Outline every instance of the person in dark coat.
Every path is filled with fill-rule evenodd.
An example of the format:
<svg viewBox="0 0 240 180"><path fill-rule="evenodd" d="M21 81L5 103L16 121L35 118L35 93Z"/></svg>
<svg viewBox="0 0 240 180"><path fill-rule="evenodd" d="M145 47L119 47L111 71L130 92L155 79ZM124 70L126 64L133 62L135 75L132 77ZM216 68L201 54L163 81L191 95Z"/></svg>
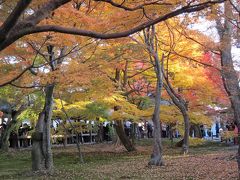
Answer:
<svg viewBox="0 0 240 180"><path fill-rule="evenodd" d="M148 122L147 125L147 134L148 138L152 138L154 136L152 135L153 129L152 124Z"/></svg>

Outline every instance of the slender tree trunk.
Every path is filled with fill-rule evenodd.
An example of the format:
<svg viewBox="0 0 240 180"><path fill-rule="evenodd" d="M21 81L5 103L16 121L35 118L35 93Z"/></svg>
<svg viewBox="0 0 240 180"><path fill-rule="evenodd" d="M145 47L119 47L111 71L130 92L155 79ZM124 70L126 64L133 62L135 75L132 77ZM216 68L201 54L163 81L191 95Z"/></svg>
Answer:
<svg viewBox="0 0 240 180"><path fill-rule="evenodd" d="M97 134L98 139L97 137L98 140L97 141L98 143L102 143L103 141L103 124L101 123L100 122L98 128L99 126ZM98 117L97 120L99 120Z"/></svg>
<svg viewBox="0 0 240 180"><path fill-rule="evenodd" d="M45 104L44 109L42 113L40 113L38 121L36 128L36 130L33 136L32 160L32 167L33 171L40 171L44 170L48 172L46 173L52 174L53 172L53 160L51 146L51 122L53 103L53 96L54 84L51 84L46 86L45 91L46 91Z"/></svg>
<svg viewBox="0 0 240 180"><path fill-rule="evenodd" d="M83 157L80 144L80 138L79 133L76 133L78 132L74 130L76 135L76 144L78 151L79 161L80 163L84 163ZM71 126L73 127L72 124Z"/></svg>
<svg viewBox="0 0 240 180"><path fill-rule="evenodd" d="M62 110L66 117L72 129L74 134L76 135L76 145L78 150L78 154L80 163L84 163L83 157L80 144L80 135L77 131L73 124L72 124L71 120L66 111L64 107L63 103L61 99L60 95L59 93L59 97L61 101L62 109ZM67 129L64 123L62 124L65 131L66 133L67 131ZM82 138L82 134L81 132L81 136Z"/></svg>
<svg viewBox="0 0 240 180"><path fill-rule="evenodd" d="M156 57L155 60L155 71L157 79L156 87L155 106L152 121L153 121L154 131L154 141L153 152L152 152L150 160L148 164L151 165L161 166L164 165L164 164L162 156L163 149L161 140L161 136L160 117L160 105L161 99L162 81L162 77L160 64L158 59Z"/></svg>
<svg viewBox="0 0 240 180"><path fill-rule="evenodd" d="M161 166L164 165L163 159L162 157L163 151L161 135L162 129L161 131L160 113L161 93L163 85L163 80L162 67L160 64L160 60L158 54L158 42L156 38L155 27L153 26L143 31L144 35L144 41L150 56L150 61L154 68L155 73L157 81L156 83L155 96L155 104L153 116L152 121L153 121L154 131L154 138L153 136L154 141L153 150L150 158L149 165ZM161 61L163 62L164 56L163 54L162 57Z"/></svg>
<svg viewBox="0 0 240 180"><path fill-rule="evenodd" d="M170 122L169 129L169 138L171 142L171 147L173 147L173 126Z"/></svg>
<svg viewBox="0 0 240 180"><path fill-rule="evenodd" d="M165 79L167 83L168 84L164 84L164 86L168 94L171 98L173 102L178 108L182 114L184 121L184 135L182 143L183 153L186 154L188 153L189 149L189 132L190 126L189 121L189 116L188 114L186 102L179 96L176 96L176 92L174 90L171 86L170 83L166 77L165 78ZM180 143L177 144L180 145Z"/></svg>
<svg viewBox="0 0 240 180"><path fill-rule="evenodd" d="M118 136L121 142L127 150L128 152L135 151L136 149L133 144L130 140L126 135L124 131L124 129L123 122L121 121L115 121L115 128Z"/></svg>
<svg viewBox="0 0 240 180"><path fill-rule="evenodd" d="M183 147L183 153L186 154L188 153L189 149L189 128L190 130L189 125L189 116L186 109L184 109L183 113L181 110L184 120L184 133L183 144L182 149Z"/></svg>
<svg viewBox="0 0 240 180"><path fill-rule="evenodd" d="M131 130L131 139L133 146L135 144L136 136L136 130L137 124L136 123L132 123Z"/></svg>
<svg viewBox="0 0 240 180"><path fill-rule="evenodd" d="M68 130L64 130L63 143L64 148L68 147L67 146L67 141L68 135L67 137L67 132L66 131Z"/></svg>

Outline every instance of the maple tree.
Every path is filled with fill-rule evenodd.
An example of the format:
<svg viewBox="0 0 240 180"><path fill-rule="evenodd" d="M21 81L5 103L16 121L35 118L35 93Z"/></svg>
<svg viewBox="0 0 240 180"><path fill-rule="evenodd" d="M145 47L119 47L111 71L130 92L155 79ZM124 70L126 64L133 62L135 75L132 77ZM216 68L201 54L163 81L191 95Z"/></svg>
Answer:
<svg viewBox="0 0 240 180"><path fill-rule="evenodd" d="M0 11L4 14L1 18L0 37L1 62L0 67L1 74L0 87L9 85L21 88L43 88L45 93L45 103L38 120L33 138L33 166L33 170L39 170L44 166L51 174L53 167L50 138L50 123L52 118L53 102L53 96L61 95L70 105L66 107L66 112L75 117L84 115L89 118L97 118L103 112L83 111L78 107L74 109L81 99L90 100L93 106L103 97L116 95L113 101L103 102L115 110L110 118L116 122L116 130L125 147L130 151L135 149L128 139L124 135L122 121L127 119L138 120L143 113L134 103L136 95L142 96L156 88L155 105L153 116L154 127L156 127L153 152L149 164L154 165L163 165L160 129L160 120L161 115L160 106L162 87L164 86L170 96L185 117L184 151L188 152L189 120L197 117L198 113L188 115L188 107L191 111L198 109L197 105L210 104L214 100L218 101L217 96L222 93L222 85L215 86L214 82L220 75L213 76L212 71L206 69L198 64L209 65L209 58L204 58L205 62L195 58L185 56L185 54L195 55L202 58L204 54L187 48L189 41L183 41L179 38L180 43L167 42L169 38L164 30L162 38L155 39L155 32L154 25L181 14L199 11L225 1L224 0L208 1L182 1L178 2L162 1L151 1L147 2L100 0L78 1L62 0L40 1L36 2L19 0L14 2L5 2L1 4ZM237 76L229 58L231 39L228 31L228 36L223 33L221 41L221 55L224 84L235 111L235 118L239 120L239 99L238 94L239 88ZM144 30L144 40L148 53L141 53L138 57L150 55L151 65L147 67L141 60L131 61L129 55L140 48L125 39L112 41L115 45L111 47L111 40L102 42L97 39L113 39L125 37L131 35L129 39L134 39L137 32ZM181 63L177 60L173 64L167 63L168 68L164 69L166 58L173 59L189 59L196 63ZM145 73L146 69L154 70L157 81L149 83L148 78L141 71ZM99 59L115 58L119 56L121 60L116 62L104 61L98 62ZM99 45L101 49L107 49L109 54L96 51ZM164 48L160 47L161 54L158 49L158 43L164 43ZM14 7L12 11L7 10L9 3ZM210 84L206 87L199 87L199 84ZM82 49L79 45L87 46L90 48ZM170 32L172 36L176 36L176 32ZM103 89L107 89L107 93L101 93ZM202 78L193 78L205 74ZM221 90L214 91L217 86ZM62 118L64 113L59 111ZM140 71L132 74L136 69ZM157 27L156 34L160 33ZM122 55L127 53L127 58ZM193 74L192 67L196 70ZM93 73L97 77L91 77ZM234 82L230 79L234 76ZM182 89L194 89L186 91ZM205 98L206 94L210 98ZM169 53L168 57L164 56Z"/></svg>
<svg viewBox="0 0 240 180"><path fill-rule="evenodd" d="M221 77L223 82L223 86L225 90L224 94L228 94L228 99L230 103L234 113L234 121L239 130L239 76L237 70L235 69L238 65L234 63L232 50L235 42L239 40L238 36L239 28L238 29L239 23L239 1L225 1L224 4L224 9L220 6L216 6L211 13L206 13L205 18L211 22L215 22L215 26L217 33L219 37L219 43L213 42L211 44L199 43L207 49L211 51L212 55L210 56L217 62L220 58L220 63L216 64L217 63L212 63L213 66L220 71ZM238 167L240 170L240 161L238 160ZM196 39L189 37L194 41ZM239 153L237 159L240 158Z"/></svg>
<svg viewBox="0 0 240 180"><path fill-rule="evenodd" d="M219 19L216 19L217 23L219 26L217 27L218 33L220 37L220 55L221 59L222 77L225 89L227 93L233 109L234 113L234 120L237 125L238 129L239 136L240 132L240 95L239 78L235 69L234 68L231 49L232 49L232 43L233 27L231 23L227 18L228 17L234 17L233 14L233 8L230 2L225 2L224 5L225 10L224 11L224 21L222 25L222 21L221 23ZM238 168L239 178L240 176L240 145L239 143L238 157L237 155L238 163Z"/></svg>
<svg viewBox="0 0 240 180"><path fill-rule="evenodd" d="M192 125L190 126L195 126L197 124L206 124L210 125L210 120L206 117L205 112L208 108L209 105L219 105L219 103L223 103L223 105L226 105L226 95L223 89L222 81L221 80L219 70L209 64L213 64L208 60L210 60L204 52L204 49L197 43L192 44L192 46L187 46L187 44L192 43L189 39L182 35L180 28L183 28L186 32L186 27L182 27L182 25L178 25L176 22L166 23L166 27L163 25L160 26L161 32L157 32L158 36L159 48L166 54L168 54L165 61L166 65L165 66L167 74L164 76L168 84L164 84L173 101L179 106L179 109L185 109L187 104L187 109L190 109L191 119L187 114L187 119L190 119ZM186 140L189 135L189 127L185 130ZM147 76L153 76L153 80L155 76L148 70ZM200 113L203 118L198 117L200 121L196 122L197 117ZM170 26L171 31L169 36L166 29L169 29ZM183 110L183 116L185 116L187 110ZM206 86L198 86L201 84L209 84ZM189 120L186 119L185 125L189 123ZM207 37L201 36L199 38L205 38ZM164 118L169 119L164 116L163 120L164 122ZM176 88L171 87L176 85ZM185 147L188 147L187 142ZM218 99L220 95L222 98ZM194 30L192 33L195 34ZM166 40L170 39L169 42ZM173 37L172 39L171 34ZM187 152L186 150L183 151Z"/></svg>
<svg viewBox="0 0 240 180"><path fill-rule="evenodd" d="M72 91L75 87L76 89L81 87L80 91L88 87L86 86L92 82L86 77L91 74L85 68L91 68L89 64L85 64L80 65L82 62L72 61L61 67L61 64L63 61L62 53L56 57L54 55L53 46L47 44L47 51L39 50L34 47L30 47L37 51L37 54L33 60L34 64L34 68L33 72L27 73L21 76L18 80L11 84L11 85L24 88L42 88L46 87L45 90L46 96L45 105L42 112L40 113L37 125L35 131L32 136L33 142L33 170L38 170L42 168L43 159L44 155L38 155L44 152L50 154L50 158L46 159L50 165L45 168L52 169L51 151L49 149L52 146L49 146L50 138L50 129L43 128L45 120L44 119L44 114L52 112L52 97L54 93L53 88L55 85L59 91L68 90L70 85ZM22 62L26 59L23 55L20 59L16 58L16 68L12 68L8 69L9 73L21 70L25 66L25 62ZM46 137L45 142L48 142L48 147L42 146L41 139L39 141L39 134L43 134L46 133ZM74 88L72 83L72 79L73 75L74 77L78 76L83 78L79 78ZM48 117L47 123L50 127L51 117L51 113ZM8 64L6 60L6 66L12 67L11 64ZM45 108L47 107L46 102L49 102L49 109ZM85 70L83 73L79 74L82 70L81 67ZM48 87L51 89L50 94L48 94ZM49 148L45 151L40 150L43 148ZM64 48L60 48L60 52L64 50ZM69 74L67 79L65 73ZM93 80L92 84L96 85ZM100 76L97 77L99 80Z"/></svg>

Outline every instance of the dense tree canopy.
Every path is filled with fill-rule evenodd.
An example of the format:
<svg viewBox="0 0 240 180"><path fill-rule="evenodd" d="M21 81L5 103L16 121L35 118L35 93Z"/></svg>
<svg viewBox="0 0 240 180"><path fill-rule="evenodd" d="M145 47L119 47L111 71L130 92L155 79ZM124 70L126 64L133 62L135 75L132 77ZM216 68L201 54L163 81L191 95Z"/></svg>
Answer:
<svg viewBox="0 0 240 180"><path fill-rule="evenodd" d="M230 112L232 117L231 125L240 132L240 114L239 59L235 60L232 49L239 46L240 38L239 18L240 8L238 0L170 0L143 0L139 1L129 0L42 0L38 1L26 0L0 1L0 115L2 126L0 141L0 148L7 151L9 140L15 129L19 128L21 122L26 119L31 122L32 156L32 171L45 171L51 174L54 172L52 149L52 137L64 137L64 147L68 136L75 137L80 162L83 162L80 141L84 132L88 132L92 143L92 135L95 131L97 140L101 143L103 131L109 128L110 134L114 134L118 137L116 142L120 141L128 151L137 151L135 144L135 131L142 122L149 130L153 124L153 150L150 158L149 165L161 166L165 164L163 160L162 133L164 126L169 127L169 133L180 132L183 152L188 153L190 138L193 129L201 135L204 126L209 127L221 116L220 111ZM202 20L213 25L214 32L218 37L214 39L202 31L200 27L192 28L193 25L198 26ZM240 150L237 156L240 175ZM59 126L54 130L53 121ZM103 123L110 123L104 128Z"/></svg>

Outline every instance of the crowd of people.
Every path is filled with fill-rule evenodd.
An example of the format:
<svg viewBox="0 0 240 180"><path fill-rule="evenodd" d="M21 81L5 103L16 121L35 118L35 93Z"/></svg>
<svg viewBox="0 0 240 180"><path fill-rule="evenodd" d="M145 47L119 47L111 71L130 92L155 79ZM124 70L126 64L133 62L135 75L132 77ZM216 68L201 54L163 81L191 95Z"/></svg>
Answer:
<svg viewBox="0 0 240 180"><path fill-rule="evenodd" d="M152 121L143 121L136 124L137 126L134 127L132 122L128 121L126 121L125 120L124 125L125 132L127 136L131 136L131 132L135 132L138 139L145 138L153 138L154 128ZM177 130L175 129L172 131L170 131L170 126L168 125L162 124L161 129L162 127L162 137L164 138L171 137L179 137L179 134ZM132 131L132 128L136 128L135 131Z"/></svg>
<svg viewBox="0 0 240 180"><path fill-rule="evenodd" d="M114 122L106 122L98 124L92 124L91 130L78 134L80 137L81 143L94 142L112 141L114 134ZM210 137L210 138L214 137L218 138L222 141L230 142L231 143L238 144L237 135L238 137L238 130L237 126L232 123L224 125L224 130L220 124L215 127L215 134L214 136L210 128L205 127L200 125L200 132L202 138ZM149 138L153 138L154 134L154 126L152 121L143 121L136 123L129 121L124 121L124 129L125 133L129 138L133 135L138 139ZM10 147L16 148L21 147L27 147L31 146L31 137L29 132L32 130L28 124L22 124L17 131L12 131L10 135L9 142ZM175 125L169 125L162 123L161 126L162 138L177 138L181 136L177 130ZM62 133L58 134L56 128L53 134L53 143L59 144L59 142L63 142L63 138L65 137ZM74 137L75 137L73 132L69 132L72 136L67 136L67 143L71 144L75 142ZM2 132L6 128L6 124L2 122L0 130L0 137ZM93 127L97 126L97 128Z"/></svg>
<svg viewBox="0 0 240 180"><path fill-rule="evenodd" d="M31 135L30 137L29 133L32 129L31 128L28 124L22 124L18 129L14 129L10 134L9 139L9 147L15 148L24 147L29 147L31 144ZM3 122L0 127L0 139L4 130L5 131L7 126L5 122Z"/></svg>

